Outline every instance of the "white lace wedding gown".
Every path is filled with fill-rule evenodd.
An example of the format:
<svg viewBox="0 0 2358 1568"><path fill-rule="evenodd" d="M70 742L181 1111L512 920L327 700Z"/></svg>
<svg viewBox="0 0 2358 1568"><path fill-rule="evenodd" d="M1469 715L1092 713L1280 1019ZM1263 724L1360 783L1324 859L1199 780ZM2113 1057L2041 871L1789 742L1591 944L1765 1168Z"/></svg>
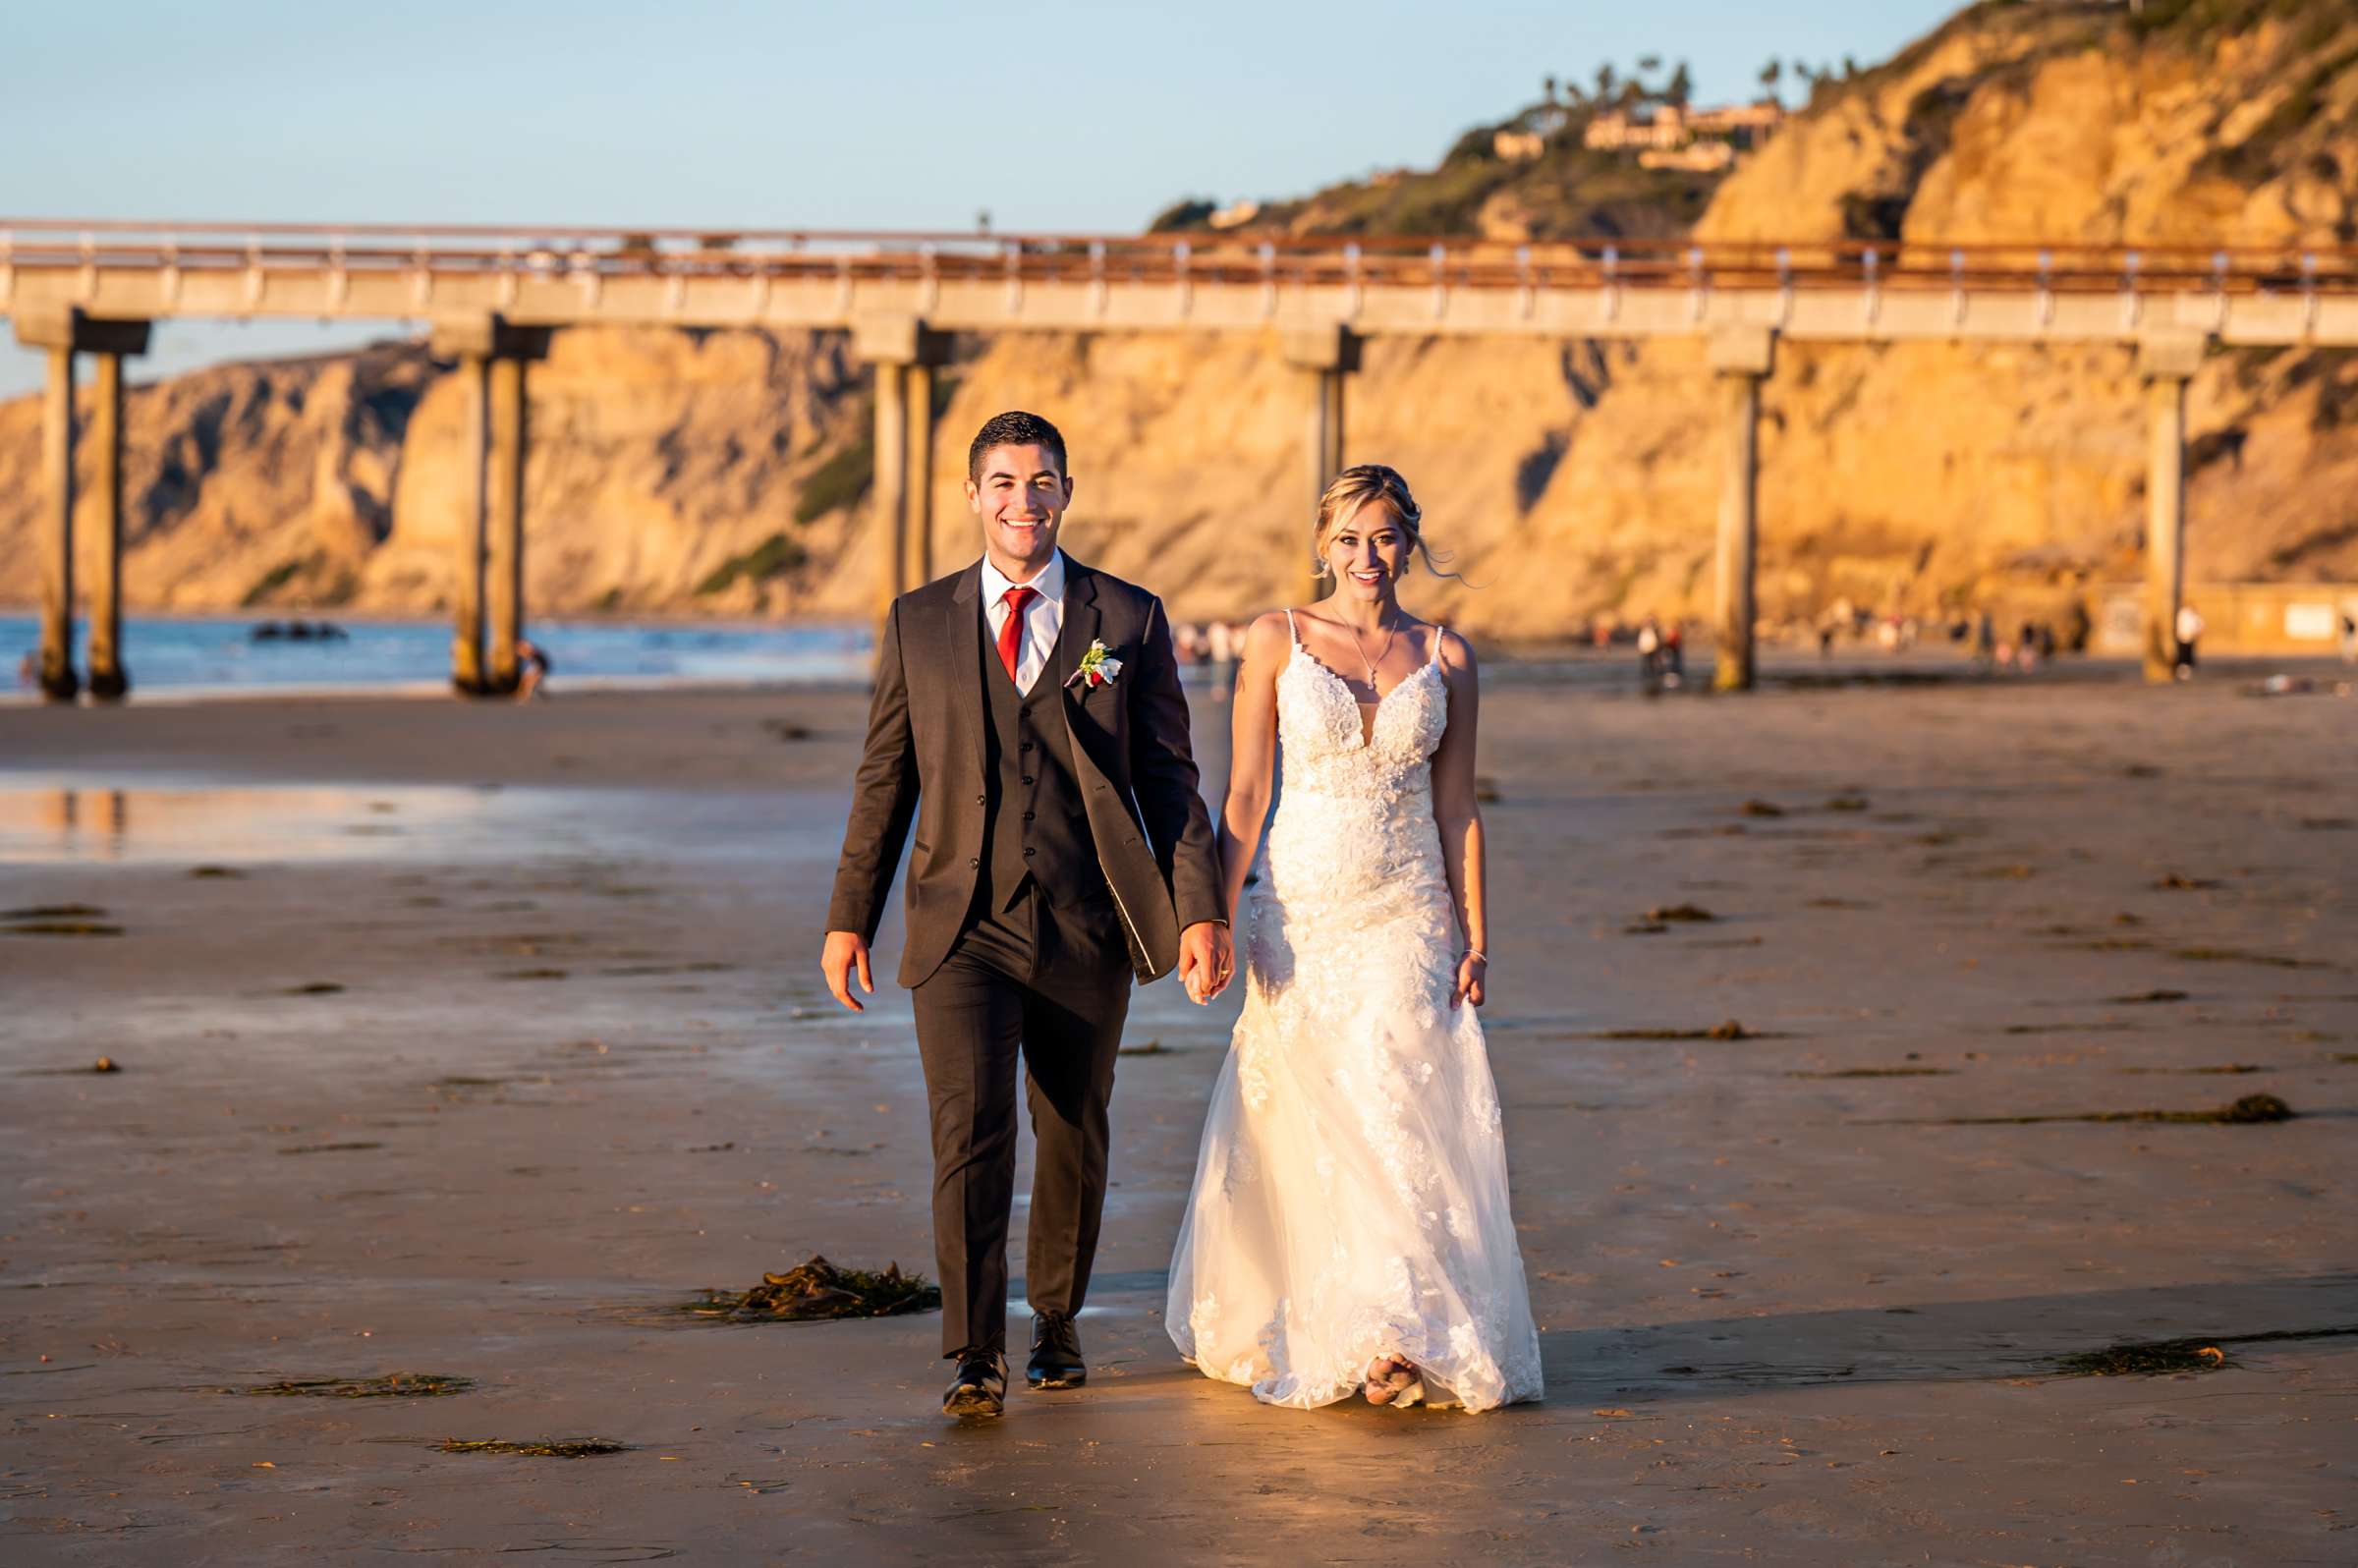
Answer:
<svg viewBox="0 0 2358 1568"><path fill-rule="evenodd" d="M1300 644L1298 632L1276 686L1283 787L1245 918L1246 1001L1209 1105L1195 1181L1171 1266L1166 1324L1181 1353L1210 1377L1248 1385L1265 1403L1310 1409L1359 1394L1371 1360L1397 1353L1421 1369L1427 1400L1478 1411L1542 1395L1542 1364L1509 1204L1498 1103L1476 1008L1450 1002L1461 944L1432 803L1431 761L1448 721L1448 688L1436 657L1383 696L1367 740L1353 693Z"/></svg>

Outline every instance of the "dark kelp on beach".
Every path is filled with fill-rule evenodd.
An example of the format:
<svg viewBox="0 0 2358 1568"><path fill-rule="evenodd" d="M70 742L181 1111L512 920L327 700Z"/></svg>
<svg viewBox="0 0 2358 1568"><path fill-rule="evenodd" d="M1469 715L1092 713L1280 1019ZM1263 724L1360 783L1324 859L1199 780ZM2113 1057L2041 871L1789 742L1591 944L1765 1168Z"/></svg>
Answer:
<svg viewBox="0 0 2358 1568"><path fill-rule="evenodd" d="M2212 1337L2190 1337L2149 1342L2128 1342L2054 1358L2050 1368L2054 1374L2069 1376L2156 1375L2218 1371L2235 1365L2221 1346L2295 1341L2358 1335L2358 1325L2342 1325L2309 1330L2284 1330Z"/></svg>
<svg viewBox="0 0 2358 1568"><path fill-rule="evenodd" d="M940 1309L941 1291L919 1274L904 1274L893 1261L883 1272L839 1267L816 1254L804 1263L783 1273L764 1273L761 1284L740 1293L709 1290L680 1310L695 1316L739 1323L826 1320L892 1316Z"/></svg>
<svg viewBox="0 0 2358 1568"><path fill-rule="evenodd" d="M432 1373L396 1372L369 1376L289 1379L225 1391L251 1396L281 1397L378 1398L439 1397L463 1393L475 1387L474 1378Z"/></svg>

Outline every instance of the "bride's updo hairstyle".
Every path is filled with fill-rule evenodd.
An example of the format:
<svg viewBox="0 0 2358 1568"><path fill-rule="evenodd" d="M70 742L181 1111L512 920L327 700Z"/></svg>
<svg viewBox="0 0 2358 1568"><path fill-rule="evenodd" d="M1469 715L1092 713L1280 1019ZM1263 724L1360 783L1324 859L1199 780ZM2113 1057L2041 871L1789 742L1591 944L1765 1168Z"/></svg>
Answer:
<svg viewBox="0 0 2358 1568"><path fill-rule="evenodd" d="M1322 552L1331 534L1371 503L1383 502L1408 535L1412 551L1435 577L1455 578L1458 574L1443 572L1438 563L1449 558L1445 553L1436 555L1424 538L1421 527L1422 513L1403 476L1396 470L1381 464L1361 464L1344 469L1326 488L1319 501L1313 543L1314 560L1320 576L1328 571Z"/></svg>

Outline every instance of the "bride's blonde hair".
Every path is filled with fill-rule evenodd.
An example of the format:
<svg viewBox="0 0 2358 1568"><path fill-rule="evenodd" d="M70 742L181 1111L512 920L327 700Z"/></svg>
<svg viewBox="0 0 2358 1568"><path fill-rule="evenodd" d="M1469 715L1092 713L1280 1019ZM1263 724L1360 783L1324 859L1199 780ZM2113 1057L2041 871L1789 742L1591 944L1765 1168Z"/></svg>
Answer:
<svg viewBox="0 0 2358 1568"><path fill-rule="evenodd" d="M1370 503L1379 501L1386 505L1409 538L1412 551L1435 577L1456 578L1457 574L1442 571L1438 563L1450 557L1434 552L1422 535L1422 513L1403 476L1396 470L1381 464L1361 464L1344 469L1323 491L1318 505L1313 543L1314 560L1320 576L1327 572L1322 549L1333 532Z"/></svg>

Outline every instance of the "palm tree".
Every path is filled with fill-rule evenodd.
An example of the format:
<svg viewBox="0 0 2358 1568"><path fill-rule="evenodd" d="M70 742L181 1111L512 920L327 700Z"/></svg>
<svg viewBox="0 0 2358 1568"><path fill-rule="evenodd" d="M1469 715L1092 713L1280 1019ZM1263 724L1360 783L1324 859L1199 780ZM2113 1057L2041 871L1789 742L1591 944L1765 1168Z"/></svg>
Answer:
<svg viewBox="0 0 2358 1568"><path fill-rule="evenodd" d="M1690 68L1687 60L1681 59L1677 63L1663 96L1667 101L1683 109L1687 106L1692 97L1693 85Z"/></svg>
<svg viewBox="0 0 2358 1568"><path fill-rule="evenodd" d="M1765 98L1774 99L1779 97L1778 88L1783 70L1781 61L1771 57L1760 70L1758 78L1762 84Z"/></svg>
<svg viewBox="0 0 2358 1568"><path fill-rule="evenodd" d="M1600 64L1596 74L1597 97L1600 101L1609 100L1613 95L1617 80L1617 74L1610 63Z"/></svg>
<svg viewBox="0 0 2358 1568"><path fill-rule="evenodd" d="M1555 75L1549 74L1543 77L1544 100L1551 106L1556 102L1558 84Z"/></svg>

